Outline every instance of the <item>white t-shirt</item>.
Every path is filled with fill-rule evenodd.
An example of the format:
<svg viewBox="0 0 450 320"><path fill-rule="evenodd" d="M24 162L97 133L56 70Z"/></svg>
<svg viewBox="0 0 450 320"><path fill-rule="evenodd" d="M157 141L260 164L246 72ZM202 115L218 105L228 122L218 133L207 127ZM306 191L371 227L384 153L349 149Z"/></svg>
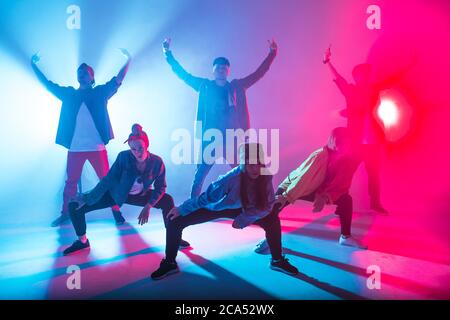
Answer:
<svg viewBox="0 0 450 320"><path fill-rule="evenodd" d="M144 187L143 184L142 180L139 176L135 181L129 192L129 194L134 195L140 194L143 190Z"/></svg>
<svg viewBox="0 0 450 320"><path fill-rule="evenodd" d="M100 151L105 150L105 146L101 138L90 113L84 101L80 107L77 117L75 129L71 144L69 151L74 152L79 152Z"/></svg>

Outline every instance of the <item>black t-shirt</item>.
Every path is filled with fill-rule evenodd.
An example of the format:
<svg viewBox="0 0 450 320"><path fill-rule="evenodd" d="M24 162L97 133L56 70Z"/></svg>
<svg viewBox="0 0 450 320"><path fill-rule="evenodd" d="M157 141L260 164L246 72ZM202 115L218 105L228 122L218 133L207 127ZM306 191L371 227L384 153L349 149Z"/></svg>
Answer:
<svg viewBox="0 0 450 320"><path fill-rule="evenodd" d="M218 129L222 131L228 128L234 128L235 126L233 120L234 115L235 111L235 106L229 105L229 94L227 86L220 86L212 82L208 89L208 100L206 114L207 129L214 128Z"/></svg>

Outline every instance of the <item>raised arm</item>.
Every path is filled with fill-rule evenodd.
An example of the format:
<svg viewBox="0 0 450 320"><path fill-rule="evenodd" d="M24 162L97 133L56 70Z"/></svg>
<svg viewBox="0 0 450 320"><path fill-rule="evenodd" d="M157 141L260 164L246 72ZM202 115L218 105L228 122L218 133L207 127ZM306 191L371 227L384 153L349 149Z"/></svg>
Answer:
<svg viewBox="0 0 450 320"><path fill-rule="evenodd" d="M69 88L60 86L57 84L47 79L46 77L36 64L40 61L40 55L37 53L32 56L31 61L31 66L38 79L46 88L49 91L56 97L61 100L63 99Z"/></svg>
<svg viewBox="0 0 450 320"><path fill-rule="evenodd" d="M336 84L341 92L342 92L345 96L348 90L348 83L344 77L338 72L334 66L331 61L331 47L329 47L326 51L324 55L323 63L327 65L330 71L333 76L333 80Z"/></svg>
<svg viewBox="0 0 450 320"><path fill-rule="evenodd" d="M120 69L119 73L115 76L109 81L103 85L97 86L97 90L101 90L102 94L103 95L108 99L110 98L116 93L127 73L132 59L130 54L126 49L122 48L120 49L119 49L123 55L127 58L127 60L123 67Z"/></svg>
<svg viewBox="0 0 450 320"><path fill-rule="evenodd" d="M126 49L122 48L120 50L123 55L127 58L127 60L125 64L121 69L116 77L116 82L119 84L121 84L127 73L132 59L130 54Z"/></svg>
<svg viewBox="0 0 450 320"><path fill-rule="evenodd" d="M242 85L244 88L248 88L255 84L258 81L264 76L269 69L275 58L277 53L278 47L275 41L272 38L272 41L268 41L269 43L269 53L268 55L257 69L252 73L246 77L241 79L239 79L239 81Z"/></svg>
<svg viewBox="0 0 450 320"><path fill-rule="evenodd" d="M194 89L194 90L199 91L201 86L207 79L194 76L187 72L174 57L170 48L171 39L169 38L164 40L163 45L163 50L166 60L171 67L174 73L182 80L188 85Z"/></svg>

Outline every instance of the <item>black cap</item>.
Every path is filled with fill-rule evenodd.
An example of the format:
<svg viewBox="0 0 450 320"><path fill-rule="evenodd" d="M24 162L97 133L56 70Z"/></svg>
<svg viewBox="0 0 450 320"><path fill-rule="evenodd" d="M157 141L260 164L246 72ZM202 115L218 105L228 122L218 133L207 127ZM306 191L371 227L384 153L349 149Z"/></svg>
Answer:
<svg viewBox="0 0 450 320"><path fill-rule="evenodd" d="M229 68L230 64L230 63L228 59L224 57L220 57L216 58L213 62L213 66L218 65L227 65Z"/></svg>

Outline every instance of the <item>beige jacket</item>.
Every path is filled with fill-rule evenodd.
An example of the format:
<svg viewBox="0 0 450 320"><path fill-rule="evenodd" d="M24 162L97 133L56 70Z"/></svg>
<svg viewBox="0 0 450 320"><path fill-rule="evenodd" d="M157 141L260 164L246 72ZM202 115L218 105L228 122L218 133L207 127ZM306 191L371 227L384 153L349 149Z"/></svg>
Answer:
<svg viewBox="0 0 450 320"><path fill-rule="evenodd" d="M351 156L345 156L334 159L330 156L330 147L322 147L311 154L298 168L291 172L288 176L278 187L284 190L283 195L290 203L294 203L298 199L313 193L325 195L328 199L327 203L332 204L342 196L349 191L353 175L358 165Z"/></svg>

